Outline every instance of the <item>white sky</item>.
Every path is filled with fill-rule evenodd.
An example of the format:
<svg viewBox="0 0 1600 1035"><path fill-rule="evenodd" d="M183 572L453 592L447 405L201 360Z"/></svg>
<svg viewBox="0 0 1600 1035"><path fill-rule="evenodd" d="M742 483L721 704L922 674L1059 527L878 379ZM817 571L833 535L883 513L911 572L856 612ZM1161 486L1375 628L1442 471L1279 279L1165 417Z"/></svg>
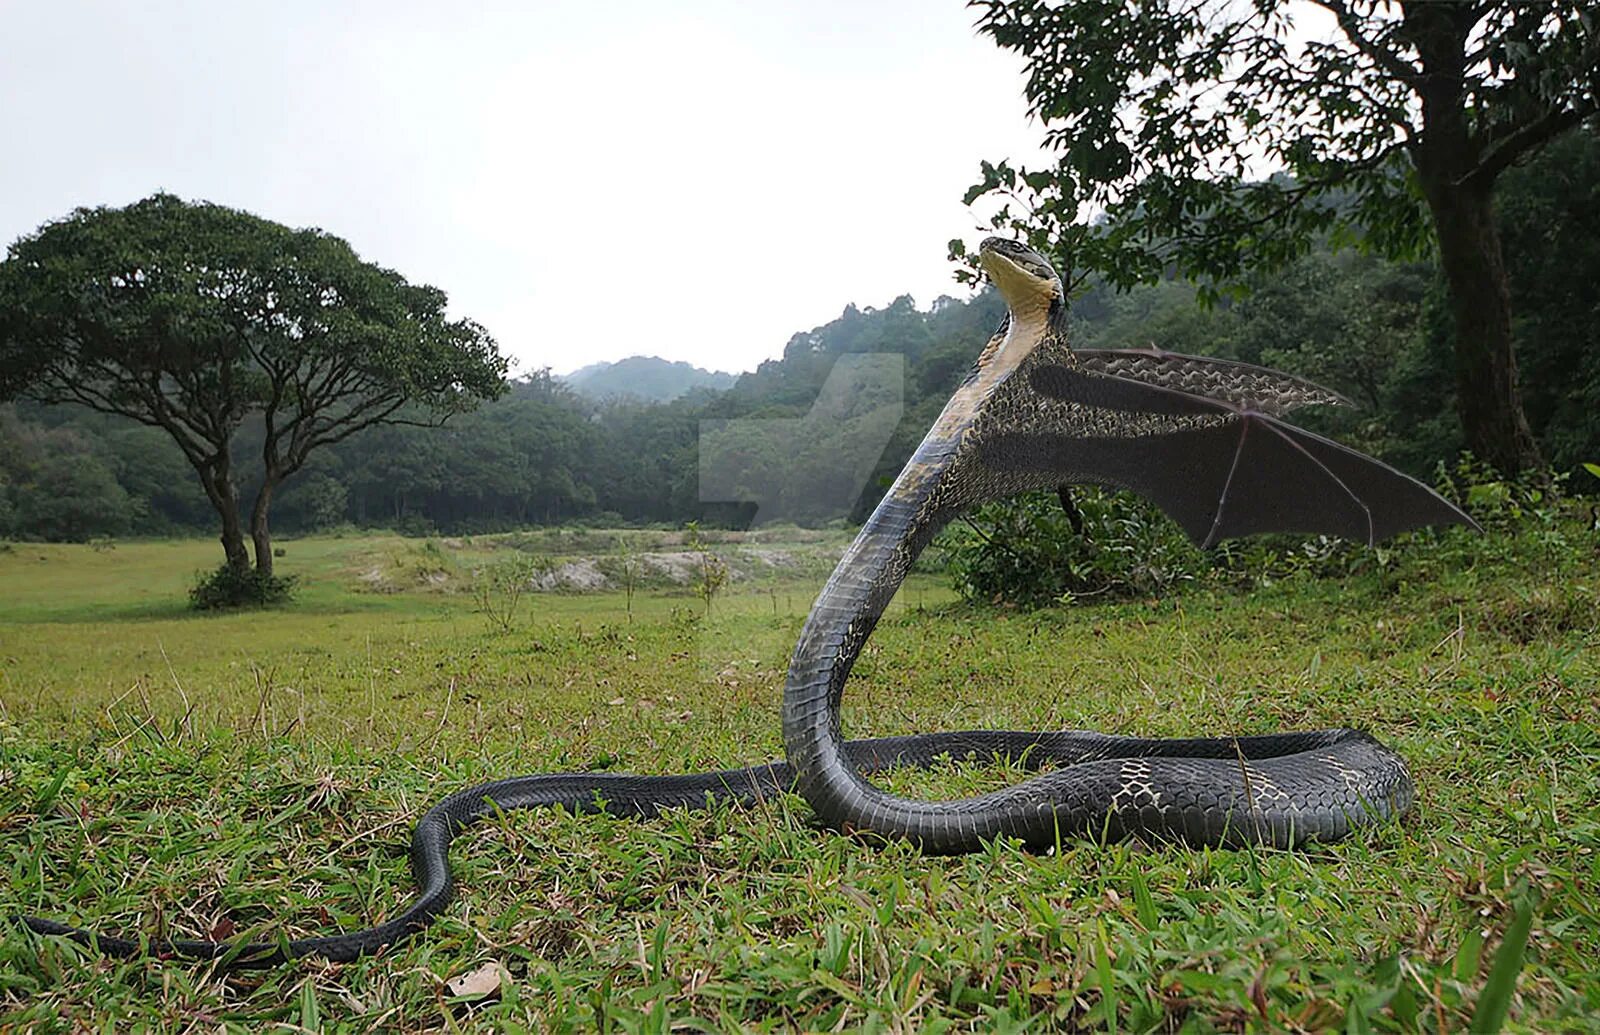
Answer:
<svg viewBox="0 0 1600 1035"><path fill-rule="evenodd" d="M737 371L780 353L790 334L833 319L848 302L879 307L909 291L923 307L938 294L963 295L945 257L948 238L982 236L960 199L983 158L1030 159L1040 133L1025 120L1020 61L977 36L961 0L845 0L649 2L281 2L270 4L0 0L0 239L4 244L79 205L125 205L158 189L246 209L284 224L317 226L348 239L364 257L449 292L454 312L482 321L525 372L647 353Z"/></svg>

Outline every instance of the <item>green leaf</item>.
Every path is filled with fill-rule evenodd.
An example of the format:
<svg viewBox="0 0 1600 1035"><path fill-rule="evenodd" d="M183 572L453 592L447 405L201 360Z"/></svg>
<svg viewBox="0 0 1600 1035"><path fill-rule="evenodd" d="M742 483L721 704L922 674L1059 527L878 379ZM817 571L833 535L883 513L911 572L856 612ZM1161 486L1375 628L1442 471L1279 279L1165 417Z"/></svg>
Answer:
<svg viewBox="0 0 1600 1035"><path fill-rule="evenodd" d="M1600 464L1586 462L1582 464L1584 469L1597 478L1600 478Z"/></svg>
<svg viewBox="0 0 1600 1035"><path fill-rule="evenodd" d="M1390 1003L1391 1014L1404 1030L1415 1030L1418 1014L1418 1006L1412 982L1403 980Z"/></svg>
<svg viewBox="0 0 1600 1035"><path fill-rule="evenodd" d="M1148 930L1155 929L1159 921L1159 915L1147 885L1142 869L1135 869L1133 875L1133 892L1136 912L1141 924Z"/></svg>
<svg viewBox="0 0 1600 1035"><path fill-rule="evenodd" d="M1521 969L1536 907L1535 895L1530 892L1523 895L1517 905L1513 919L1496 954L1491 973L1480 994L1469 1028L1473 1033L1495 1033L1502 1029L1509 1010L1511 1000Z"/></svg>
<svg viewBox="0 0 1600 1035"><path fill-rule="evenodd" d="M316 1031L321 1030L321 1021L314 980L309 976L302 982L299 1008L300 1018L300 1026L307 1031Z"/></svg>
<svg viewBox="0 0 1600 1035"><path fill-rule="evenodd" d="M48 811L55 803L65 782L75 770L69 767L62 769L40 795L33 806L33 813L41 815Z"/></svg>
<svg viewBox="0 0 1600 1035"><path fill-rule="evenodd" d="M1463 937L1462 943L1455 956L1452 971L1457 981L1465 982L1470 980L1477 974L1484 938L1482 928L1473 923Z"/></svg>
<svg viewBox="0 0 1600 1035"><path fill-rule="evenodd" d="M1096 966L1106 1029L1115 1035L1117 1029L1118 999L1111 964L1110 954L1103 922L1096 920L1097 941L1096 952Z"/></svg>
<svg viewBox="0 0 1600 1035"><path fill-rule="evenodd" d="M1366 1013L1359 996L1354 996L1346 1012L1345 1025L1346 1035L1370 1035L1373 1029L1367 1019Z"/></svg>

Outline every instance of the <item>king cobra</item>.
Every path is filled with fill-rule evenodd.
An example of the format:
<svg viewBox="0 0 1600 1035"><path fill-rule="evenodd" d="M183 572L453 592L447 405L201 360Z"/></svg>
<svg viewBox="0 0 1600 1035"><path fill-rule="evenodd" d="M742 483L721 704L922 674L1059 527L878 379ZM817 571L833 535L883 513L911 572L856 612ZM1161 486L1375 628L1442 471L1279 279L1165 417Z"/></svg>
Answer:
<svg viewBox="0 0 1600 1035"><path fill-rule="evenodd" d="M750 803L794 791L832 828L882 840L906 839L929 853L963 853L1005 837L1039 850L1069 837L1142 839L1228 847L1330 841L1408 810L1414 788L1402 758L1365 733L1351 729L1192 739L1146 739L1081 731L966 731L847 741L841 731L840 706L851 667L919 553L948 521L977 504L1031 490L1094 483L1133 490L1160 505L1202 547L1229 536L1279 530L1338 535L1369 542L1427 524L1472 523L1461 511L1407 475L1278 419L1302 405L1339 403L1341 396L1299 378L1248 364L1148 350L1071 350L1066 341L1066 293L1052 264L1024 244L992 237L980 247L980 262L1008 305L1005 320L836 567L809 613L792 656L781 705L786 762L695 775L541 774L497 781L455 792L428 811L415 828L410 854L419 894L404 912L367 929L299 940L209 941L122 938L31 916L26 926L116 955L159 954L220 960L231 966L261 966L308 954L346 961L417 933L435 918L454 894L447 850L458 832L496 812L548 806L649 817L667 809ZM884 769L964 759L1010 759L1031 776L1008 788L954 801L920 801L887 793L868 779Z"/></svg>

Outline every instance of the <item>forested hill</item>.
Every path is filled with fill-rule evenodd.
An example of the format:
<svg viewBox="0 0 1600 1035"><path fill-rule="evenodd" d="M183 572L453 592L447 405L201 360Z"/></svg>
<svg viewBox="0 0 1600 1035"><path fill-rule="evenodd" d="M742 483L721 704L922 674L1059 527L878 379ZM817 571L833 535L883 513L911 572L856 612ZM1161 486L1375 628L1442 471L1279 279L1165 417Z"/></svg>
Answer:
<svg viewBox="0 0 1600 1035"><path fill-rule="evenodd" d="M283 531L304 531L347 523L467 533L551 522L820 521L863 515L912 449L999 322L1003 307L990 292L967 301L941 297L922 309L906 296L878 309L850 306L831 323L792 336L782 355L721 391L700 389L666 403L585 396L544 373L519 381L505 398L438 428L377 427L319 453L274 499L274 524ZM1307 422L1422 475L1459 449L1449 327L1434 266L1393 264L1349 252L1314 251L1232 304L1202 310L1190 285L1169 281L1119 296L1095 285L1074 301L1074 342L1087 346L1158 346L1262 362L1329 383L1363 404L1359 411L1308 415ZM1592 286L1600 280L1600 141L1576 132L1503 180L1499 200L1518 322L1516 329L1526 412L1548 456L1560 470L1600 460L1600 307ZM214 516L181 454L160 431L77 409L21 404L0 408L0 537L58 539L212 530ZM259 431L246 427L235 444L240 470L259 454Z"/></svg>
<svg viewBox="0 0 1600 1035"><path fill-rule="evenodd" d="M619 361L590 364L559 379L579 395L595 400L628 399L650 402L669 402L698 389L717 391L731 387L738 375L719 371L709 371L683 361L671 361L651 356L634 356Z"/></svg>

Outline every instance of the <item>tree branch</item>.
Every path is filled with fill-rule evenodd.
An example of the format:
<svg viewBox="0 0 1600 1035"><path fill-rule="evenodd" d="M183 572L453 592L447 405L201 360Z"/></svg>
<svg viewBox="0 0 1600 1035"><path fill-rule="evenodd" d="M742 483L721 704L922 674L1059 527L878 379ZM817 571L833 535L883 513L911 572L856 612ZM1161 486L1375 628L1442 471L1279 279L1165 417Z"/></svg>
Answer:
<svg viewBox="0 0 1600 1035"><path fill-rule="evenodd" d="M308 440L301 456L313 449L323 446L335 444L366 428L384 422L408 401L404 396L393 399L390 404L380 409L377 413L363 419L351 421L352 417L363 409L371 410L372 406L359 408L338 421L331 423L321 433L314 433ZM333 428L341 428L337 433L333 433ZM417 423L400 421L394 423Z"/></svg>
<svg viewBox="0 0 1600 1035"><path fill-rule="evenodd" d="M1487 186L1520 157L1599 112L1600 104L1592 101L1574 108L1550 112L1521 126L1496 142L1474 167L1455 181L1455 187Z"/></svg>
<svg viewBox="0 0 1600 1035"><path fill-rule="evenodd" d="M1366 36L1361 30L1359 18L1344 0L1310 0L1316 4L1333 13L1340 28L1349 42L1370 59L1383 71L1414 89L1418 80L1422 78L1422 71Z"/></svg>
<svg viewBox="0 0 1600 1035"><path fill-rule="evenodd" d="M1204 241L1220 235L1235 236L1240 230L1253 230L1273 222L1299 205L1306 197L1326 189L1338 186L1358 172L1370 171L1381 166L1398 150L1405 146L1405 142L1396 140L1366 159L1341 165L1331 176L1297 182L1295 186L1282 191L1282 200L1267 211L1241 224L1231 224L1216 233L1204 232L1190 236L1189 240Z"/></svg>

